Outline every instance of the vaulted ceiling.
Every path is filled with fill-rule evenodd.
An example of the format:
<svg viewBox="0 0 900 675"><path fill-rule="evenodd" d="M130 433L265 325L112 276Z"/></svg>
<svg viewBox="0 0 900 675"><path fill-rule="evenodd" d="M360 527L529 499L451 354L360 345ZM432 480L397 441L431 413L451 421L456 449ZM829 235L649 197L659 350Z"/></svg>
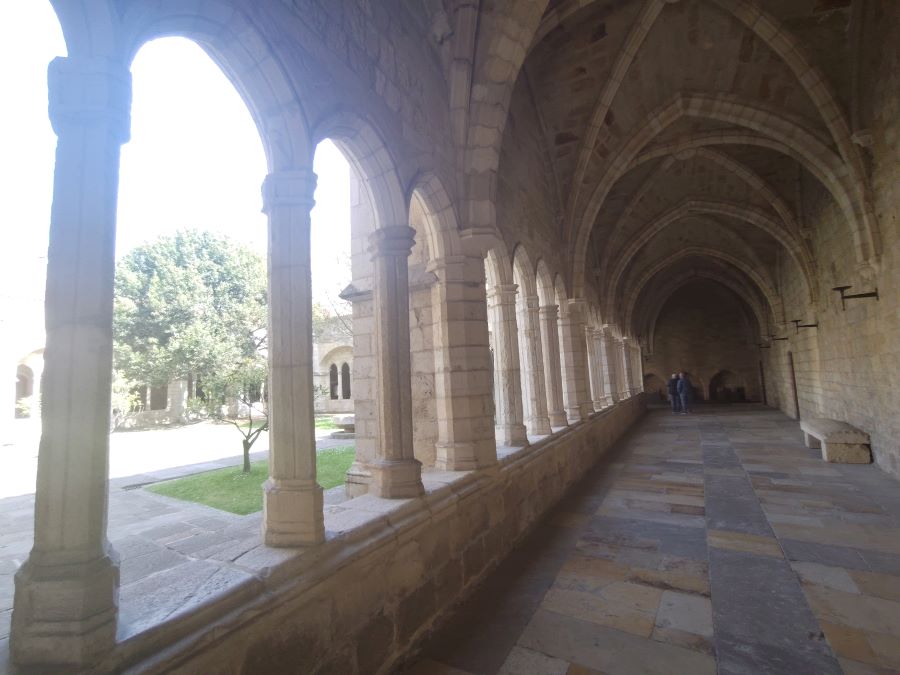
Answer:
<svg viewBox="0 0 900 675"><path fill-rule="evenodd" d="M691 275L715 280L744 296L758 324L781 320L780 267L787 266L809 304L818 297L814 242L806 216L807 205L830 199L844 214L860 263L878 256L878 236L869 201L862 153L846 112L852 105L856 61L852 57L853 14L850 0L767 0L757 3L728 0L550 0L530 47L515 88L528 90L529 96L513 96L512 116L518 106L532 106L543 130L547 173L558 188L559 220L572 263L571 282L577 294L589 286L598 290L605 320L626 323L625 330L645 334L660 298L672 289L660 280ZM504 157L515 151L505 146L499 167L502 175Z"/></svg>

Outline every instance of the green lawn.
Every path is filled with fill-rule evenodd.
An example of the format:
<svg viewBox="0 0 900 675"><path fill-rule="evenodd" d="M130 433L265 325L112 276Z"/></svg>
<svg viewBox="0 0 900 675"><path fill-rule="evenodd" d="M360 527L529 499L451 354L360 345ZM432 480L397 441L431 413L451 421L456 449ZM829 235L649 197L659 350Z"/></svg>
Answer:
<svg viewBox="0 0 900 675"><path fill-rule="evenodd" d="M156 484L148 487L149 491L170 497L198 503L240 515L244 515L262 510L262 484L268 476L268 462L264 460L252 463L250 474L244 474L239 467L216 470ZM339 485L344 481L345 473L353 461L356 450L352 447L341 447L317 452L317 476L319 484L326 489Z"/></svg>
<svg viewBox="0 0 900 675"><path fill-rule="evenodd" d="M332 416L316 416L314 422L315 428L320 429L331 429L336 430L339 428L334 422Z"/></svg>

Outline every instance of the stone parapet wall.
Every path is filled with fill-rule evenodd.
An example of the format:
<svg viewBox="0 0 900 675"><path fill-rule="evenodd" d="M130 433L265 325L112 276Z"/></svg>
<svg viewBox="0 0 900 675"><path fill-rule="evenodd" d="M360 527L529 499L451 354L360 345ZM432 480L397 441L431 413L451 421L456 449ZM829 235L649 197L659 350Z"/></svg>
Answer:
<svg viewBox="0 0 900 675"><path fill-rule="evenodd" d="M644 414L644 399L640 394L592 416L588 422L566 429L524 449L503 449L497 467L478 472L424 472L426 495L418 500L385 500L366 495L326 509L327 542L299 553L262 547L248 554L243 572L252 572L253 579L225 592L204 610L194 611L120 645L101 667L110 670L149 673L207 673L218 672L247 673L385 673L401 661L419 641L501 561L530 528Z"/></svg>

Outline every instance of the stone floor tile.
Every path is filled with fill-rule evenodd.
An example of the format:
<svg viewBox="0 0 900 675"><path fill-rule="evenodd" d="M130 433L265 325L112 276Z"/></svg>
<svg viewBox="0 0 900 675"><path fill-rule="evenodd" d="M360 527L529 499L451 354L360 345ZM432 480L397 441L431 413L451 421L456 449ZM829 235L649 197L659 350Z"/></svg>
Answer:
<svg viewBox="0 0 900 675"><path fill-rule="evenodd" d="M516 646L512 650L497 675L567 675L569 668L569 662L551 657L536 651Z"/></svg>
<svg viewBox="0 0 900 675"><path fill-rule="evenodd" d="M540 608L641 636L649 637L653 629L655 617L663 591L652 587L626 582L614 581L592 590L571 590L554 586L546 594Z"/></svg>
<svg viewBox="0 0 900 675"><path fill-rule="evenodd" d="M900 672L896 651L900 638L891 624L899 626L900 554L894 538L900 529L900 493L895 482L873 467L825 467L818 455L804 448L795 423L772 411L734 406L711 414L672 418L652 413L628 440L608 453L606 464L563 499L560 509L537 526L522 550L547 562L543 576L530 574L523 563L494 574L473 597L481 597L441 640L433 640L425 653L434 662L459 668L474 675L495 675L510 658L513 645L548 659L555 669L565 661L567 675L685 673L816 675ZM540 549L534 542L557 541Z"/></svg>
<svg viewBox="0 0 900 675"><path fill-rule="evenodd" d="M862 663L846 658L840 658L839 663L843 670L844 675L898 675L895 669L884 668L868 664Z"/></svg>
<svg viewBox="0 0 900 675"><path fill-rule="evenodd" d="M403 671L404 675L475 675L466 671L429 659L425 659L418 662L408 669Z"/></svg>
<svg viewBox="0 0 900 675"><path fill-rule="evenodd" d="M607 675L607 674L597 670L583 666L579 664L570 664L568 670L566 671L566 675Z"/></svg>
<svg viewBox="0 0 900 675"><path fill-rule="evenodd" d="M544 610L538 610L518 641L520 645L572 662L613 675L636 673L651 675L671 675L675 673L689 673L693 675L713 675L716 671L715 661L711 656L692 650L651 640Z"/></svg>
<svg viewBox="0 0 900 675"><path fill-rule="evenodd" d="M820 585L809 584L804 586L804 591L813 610L822 620L874 633L881 633L900 637L900 602L845 592Z"/></svg>
<svg viewBox="0 0 900 675"><path fill-rule="evenodd" d="M718 548L776 557L784 557L777 539L770 537L720 530L709 529L707 533L709 546Z"/></svg>
<svg viewBox="0 0 900 675"><path fill-rule="evenodd" d="M822 565L818 563L795 562L790 565L800 576L802 583L817 584L849 593L860 593L860 589L854 579L854 571L842 568Z"/></svg>
<svg viewBox="0 0 900 675"><path fill-rule="evenodd" d="M665 591L662 596L657 613L655 624L658 629L673 629L708 638L713 637L712 608L710 600L701 596L670 591Z"/></svg>
<svg viewBox="0 0 900 675"><path fill-rule="evenodd" d="M878 597L896 601L900 601L900 576L873 572L869 572L858 570L853 570L848 572L861 594Z"/></svg>

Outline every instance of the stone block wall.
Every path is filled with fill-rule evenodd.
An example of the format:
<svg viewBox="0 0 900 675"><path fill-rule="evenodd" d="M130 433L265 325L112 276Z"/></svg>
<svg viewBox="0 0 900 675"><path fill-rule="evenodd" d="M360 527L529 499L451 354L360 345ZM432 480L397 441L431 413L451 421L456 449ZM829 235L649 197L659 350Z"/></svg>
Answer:
<svg viewBox="0 0 900 675"><path fill-rule="evenodd" d="M480 472L433 472L424 476L428 492L424 498L412 500L382 500L367 495L347 502L325 514L330 541L306 554L270 554L277 561L258 571L260 590L195 633L184 634L164 650L145 643L143 659L139 646L134 646L130 658L144 673L178 673L219 672L227 662L232 673L331 673L367 675L390 672L485 575L493 569L530 528L639 419L644 410L643 396L635 396L539 443L501 456L498 467Z"/></svg>
<svg viewBox="0 0 900 675"><path fill-rule="evenodd" d="M736 374L744 387L747 400L761 400L759 377L759 355L751 334L731 292L713 283L699 281L677 290L660 314L655 333L653 353L645 361L643 370L655 372L665 381L672 372L683 370L691 374L694 386L703 390L703 398L708 398L711 379L725 369Z"/></svg>
<svg viewBox="0 0 900 675"><path fill-rule="evenodd" d="M786 353L790 349L794 358L801 417L824 416L846 421L871 434L874 461L886 470L900 477L900 422L898 396L900 386L900 186L900 57L895 47L873 56L863 76L860 105L870 116L860 121L871 125L871 145L866 149L875 208L883 249L878 269L860 269L850 253L852 241L847 221L837 206L812 185L812 178L802 184L807 193L804 217L811 230L813 247L816 255L819 298L812 308L805 300L797 276L783 265L782 282L786 319L803 318L806 322L819 324L817 329L803 329L798 335L791 324L782 331L790 340L779 342L765 355L766 377L777 396L770 396L770 403L793 415ZM900 42L900 11L883 12L874 31L873 44L896 45ZM847 300L845 311L833 286L853 284L850 294L878 289L880 299Z"/></svg>

